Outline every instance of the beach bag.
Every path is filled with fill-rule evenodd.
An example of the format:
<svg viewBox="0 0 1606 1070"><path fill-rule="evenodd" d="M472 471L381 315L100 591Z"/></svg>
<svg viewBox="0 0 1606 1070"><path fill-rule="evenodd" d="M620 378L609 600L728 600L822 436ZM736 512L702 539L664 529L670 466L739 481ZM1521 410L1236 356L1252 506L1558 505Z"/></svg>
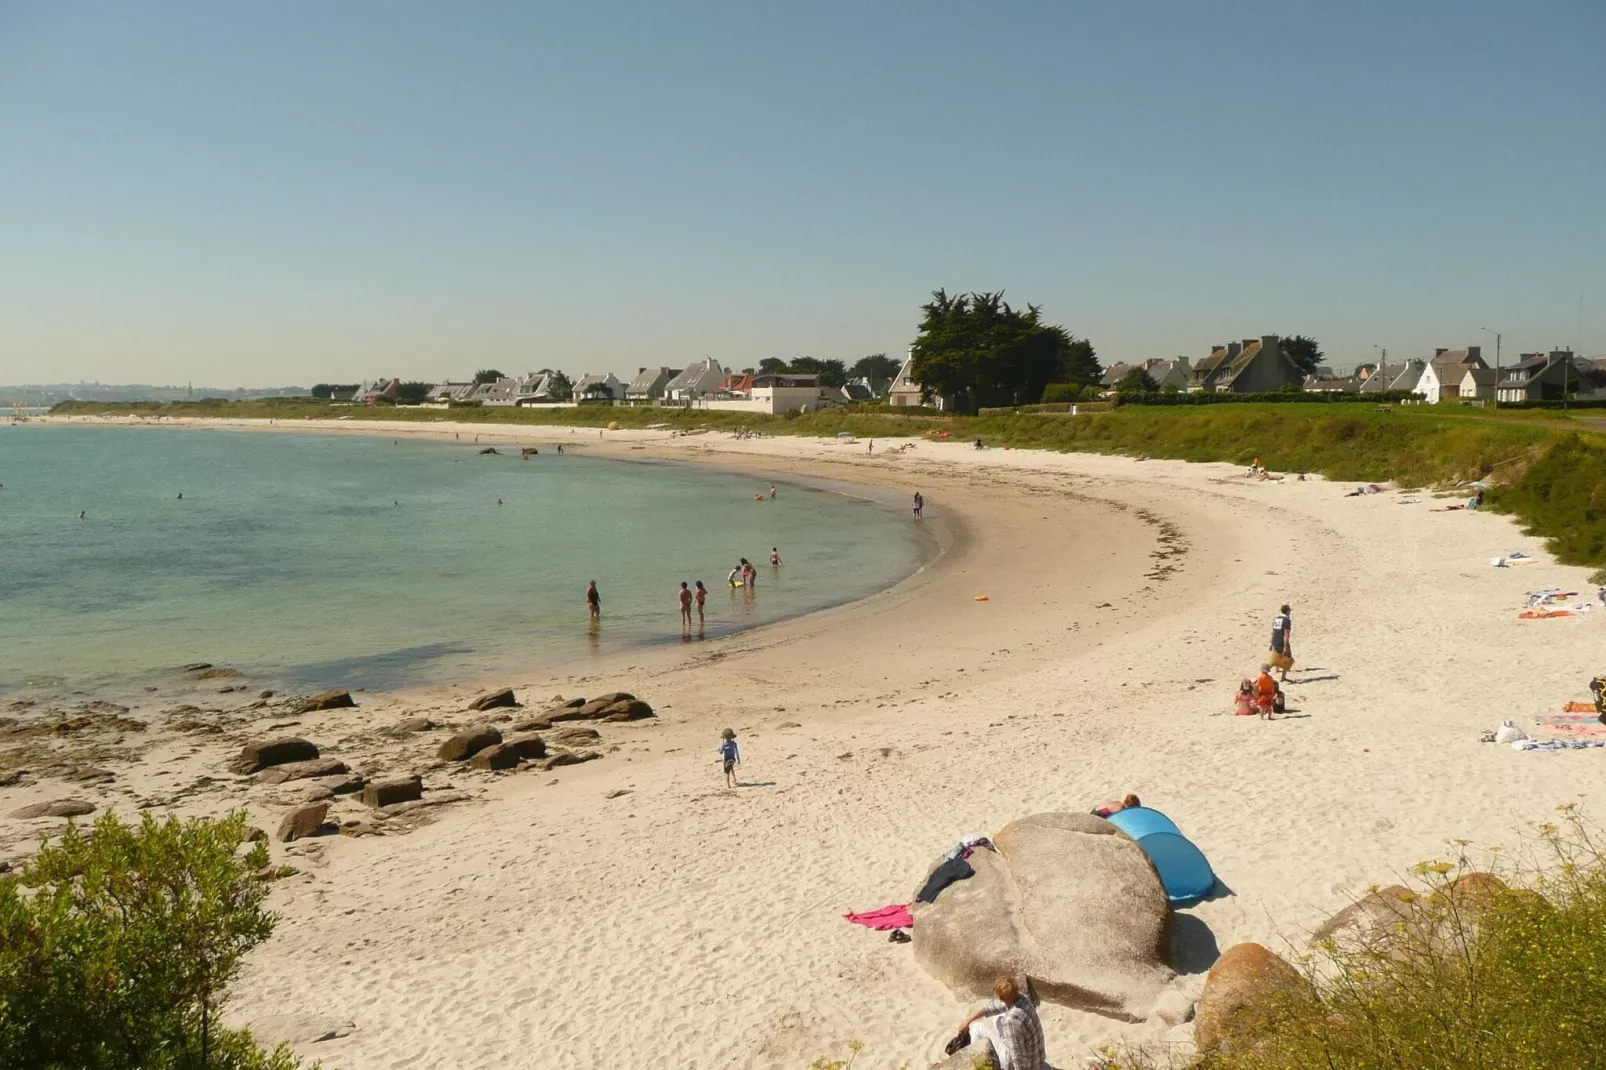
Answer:
<svg viewBox="0 0 1606 1070"><path fill-rule="evenodd" d="M1525 732L1514 725L1513 721L1505 720L1495 734L1495 742L1501 744L1509 744L1530 738Z"/></svg>
<svg viewBox="0 0 1606 1070"><path fill-rule="evenodd" d="M1272 701L1272 709L1274 713L1285 713L1286 700L1284 693L1279 690L1274 693Z"/></svg>
<svg viewBox="0 0 1606 1070"><path fill-rule="evenodd" d="M1294 666L1294 658L1290 655L1273 650L1268 654L1267 661L1276 669L1282 671L1286 671Z"/></svg>

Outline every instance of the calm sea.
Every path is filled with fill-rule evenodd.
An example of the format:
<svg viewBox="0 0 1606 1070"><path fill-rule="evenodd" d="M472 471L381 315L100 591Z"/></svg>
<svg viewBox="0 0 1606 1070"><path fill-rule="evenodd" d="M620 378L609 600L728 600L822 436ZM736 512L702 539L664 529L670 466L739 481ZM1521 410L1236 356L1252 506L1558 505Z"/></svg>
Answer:
<svg viewBox="0 0 1606 1070"><path fill-rule="evenodd" d="M680 466L607 460L542 448L539 457L480 456L473 444L268 433L21 425L0 427L0 691L77 689L113 693L172 676L176 665L201 661L241 668L252 686L304 689L340 686L379 688L475 677L663 642L681 642L676 599L679 582L702 579L709 588L707 637L848 601L890 586L916 569L932 548L904 511L826 490L783 484L776 500L754 501L768 480ZM757 590L728 588L726 574L743 555L760 568ZM590 627L583 592L593 578L604 596L601 626ZM768 566L770 547L779 546L783 567Z"/></svg>

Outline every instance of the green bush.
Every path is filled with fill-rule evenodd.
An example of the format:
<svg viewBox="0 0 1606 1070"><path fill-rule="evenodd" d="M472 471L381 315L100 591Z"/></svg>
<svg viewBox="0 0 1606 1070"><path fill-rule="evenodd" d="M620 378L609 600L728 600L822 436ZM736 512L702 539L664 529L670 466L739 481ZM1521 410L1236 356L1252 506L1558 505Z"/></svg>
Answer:
<svg viewBox="0 0 1606 1070"><path fill-rule="evenodd" d="M250 874L268 863L264 842L236 857L245 837L244 813L221 820L158 821L147 813L138 826L126 825L110 812L85 833L72 823L56 843L45 842L17 876L0 882L0 1070L290 1070L299 1064L284 1047L270 1053L256 1046L248 1031L226 1029L216 1020L227 989L245 952L269 937L276 919L261 908L268 889Z"/></svg>

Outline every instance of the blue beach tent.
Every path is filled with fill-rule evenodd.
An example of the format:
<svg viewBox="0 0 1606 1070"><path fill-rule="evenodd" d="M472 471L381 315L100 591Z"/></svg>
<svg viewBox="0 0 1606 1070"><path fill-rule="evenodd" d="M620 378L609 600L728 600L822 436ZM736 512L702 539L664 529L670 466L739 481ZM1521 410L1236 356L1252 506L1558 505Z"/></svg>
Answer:
<svg viewBox="0 0 1606 1070"><path fill-rule="evenodd" d="M1133 807L1113 813L1108 820L1134 839L1156 868L1172 906L1189 906L1208 896L1214 888L1215 876L1210 865L1200 850L1181 834L1177 826L1164 814L1146 807Z"/></svg>

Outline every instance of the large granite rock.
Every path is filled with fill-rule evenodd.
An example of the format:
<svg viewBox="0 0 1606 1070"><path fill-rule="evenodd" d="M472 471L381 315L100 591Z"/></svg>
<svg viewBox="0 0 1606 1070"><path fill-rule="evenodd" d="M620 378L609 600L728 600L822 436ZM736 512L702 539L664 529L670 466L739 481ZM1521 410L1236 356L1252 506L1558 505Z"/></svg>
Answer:
<svg viewBox="0 0 1606 1070"><path fill-rule="evenodd" d="M479 750L469 759L469 765L473 768L483 770L506 770L516 768L523 759L517 746L505 742L492 745Z"/></svg>
<svg viewBox="0 0 1606 1070"><path fill-rule="evenodd" d="M467 708L472 711L485 711L497 708L515 708L520 705L512 689L502 689L481 695L470 702Z"/></svg>
<svg viewBox="0 0 1606 1070"><path fill-rule="evenodd" d="M934 1070L998 1070L999 1065L991 1043L985 1040L979 1040L954 1052L935 1065Z"/></svg>
<svg viewBox="0 0 1606 1070"><path fill-rule="evenodd" d="M300 737L283 737L277 739L251 742L244 746L240 754L231 764L232 771L241 774L251 774L269 767L314 759L320 756L318 746Z"/></svg>
<svg viewBox="0 0 1606 1070"><path fill-rule="evenodd" d="M504 745L513 748L521 758L528 760L535 760L545 757L547 752L545 740L540 735L526 734L509 736L505 741Z"/></svg>
<svg viewBox="0 0 1606 1070"><path fill-rule="evenodd" d="M975 875L949 885L932 904L914 902L914 955L919 964L964 1000L989 998L995 979L1003 973L1027 979L1043 1000L1130 1021L1144 1020L1164 986L1176 976L1170 966L1170 905L1157 873L1137 844L1109 822L1087 814L1047 813L1015 821L992 837L998 851L976 850L969 859Z"/></svg>
<svg viewBox="0 0 1606 1070"><path fill-rule="evenodd" d="M277 839L283 842L291 842L298 839L316 835L321 829L329 809L329 803L325 800L301 805L288 812L283 819L277 832Z"/></svg>
<svg viewBox="0 0 1606 1070"><path fill-rule="evenodd" d="M604 695L577 706L566 704L562 707L544 712L541 717L552 724L570 721L605 721L616 722L649 718L655 715L651 706L628 693L616 692Z"/></svg>
<svg viewBox="0 0 1606 1070"><path fill-rule="evenodd" d="M49 817L71 817L87 815L96 809L96 805L85 800L67 798L40 802L22 807L12 812L10 816L19 819L31 819Z"/></svg>
<svg viewBox="0 0 1606 1070"><path fill-rule="evenodd" d="M567 748L580 748L600 742L600 735L595 729L580 725L568 725L550 732L544 737L549 745Z"/></svg>
<svg viewBox="0 0 1606 1070"><path fill-rule="evenodd" d="M478 725L458 732L442 743L437 752L440 758L450 761L460 761L469 759L479 751L502 742L500 730L488 725Z"/></svg>
<svg viewBox="0 0 1606 1070"><path fill-rule="evenodd" d="M362 802L371 807L382 807L408 801L418 800L422 798L422 783L419 775L409 775L369 783L363 788Z"/></svg>
<svg viewBox="0 0 1606 1070"><path fill-rule="evenodd" d="M1402 960L1427 955L1458 954L1469 933L1502 897L1517 896L1537 904L1543 902L1533 891L1510 889L1498 876L1471 870L1458 876L1446 889L1427 896L1397 884L1377 888L1333 915L1313 935L1310 942L1314 948L1326 944L1366 947Z"/></svg>
<svg viewBox="0 0 1606 1070"><path fill-rule="evenodd" d="M271 766L255 774L253 779L260 784L281 784L291 780L331 776L349 772L348 766L341 760L329 757L320 757L304 761L297 761Z"/></svg>
<svg viewBox="0 0 1606 1070"><path fill-rule="evenodd" d="M1298 972L1284 959L1258 943L1242 943L1229 948L1211 968L1195 1012L1194 1033L1195 1044L1201 1053L1213 1051L1231 1052L1235 1044L1242 1046L1258 1024L1274 1014L1277 1003L1308 991Z"/></svg>
<svg viewBox="0 0 1606 1070"><path fill-rule="evenodd" d="M348 690L342 689L332 689L316 695L304 698L295 703L295 708L303 712L355 707L356 703Z"/></svg>

